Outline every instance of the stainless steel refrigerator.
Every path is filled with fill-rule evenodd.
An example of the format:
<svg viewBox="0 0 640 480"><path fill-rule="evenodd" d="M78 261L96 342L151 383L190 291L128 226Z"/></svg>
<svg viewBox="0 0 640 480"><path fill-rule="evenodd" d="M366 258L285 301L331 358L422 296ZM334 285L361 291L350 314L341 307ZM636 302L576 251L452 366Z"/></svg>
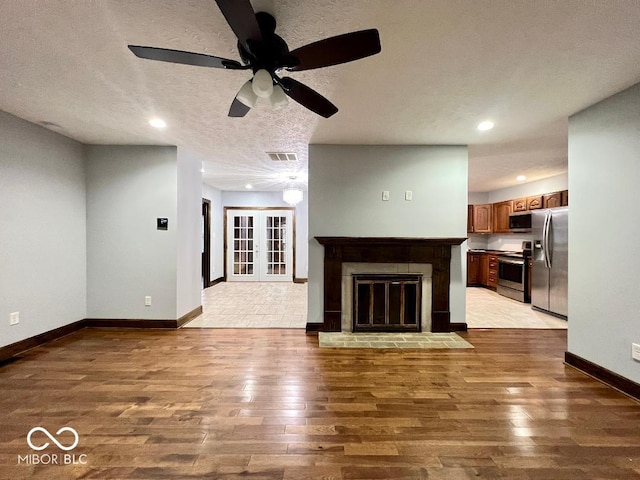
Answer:
<svg viewBox="0 0 640 480"><path fill-rule="evenodd" d="M568 312L568 207L532 211L533 252L532 250L533 262L531 298L532 307L567 319Z"/></svg>

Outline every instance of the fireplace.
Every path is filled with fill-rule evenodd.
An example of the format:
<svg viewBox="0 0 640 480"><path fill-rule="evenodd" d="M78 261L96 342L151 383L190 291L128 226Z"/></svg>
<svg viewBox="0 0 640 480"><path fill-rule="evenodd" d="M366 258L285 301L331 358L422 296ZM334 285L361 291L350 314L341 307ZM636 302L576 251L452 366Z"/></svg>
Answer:
<svg viewBox="0 0 640 480"><path fill-rule="evenodd" d="M383 264L384 268L373 271L367 266L360 270L348 273L369 274L402 273L423 273L421 311L421 331L444 332L466 330L466 323L450 323L449 296L451 247L462 244L467 238L405 238L383 237L315 237L318 242L324 246L324 291L323 300L324 319L321 329L324 331L337 332L352 328L351 301L345 305L344 298L352 288L343 284L343 267L352 264ZM400 266L404 266L405 270L399 270Z"/></svg>
<svg viewBox="0 0 640 480"><path fill-rule="evenodd" d="M353 303L352 328L354 332L419 332L421 328L421 297L422 275L418 274L353 274Z"/></svg>

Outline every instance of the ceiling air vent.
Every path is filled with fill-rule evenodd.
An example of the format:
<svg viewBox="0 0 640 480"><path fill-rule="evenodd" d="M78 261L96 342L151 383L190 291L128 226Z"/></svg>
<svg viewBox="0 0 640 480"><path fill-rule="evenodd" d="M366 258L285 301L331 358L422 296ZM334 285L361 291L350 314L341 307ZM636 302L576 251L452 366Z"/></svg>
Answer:
<svg viewBox="0 0 640 480"><path fill-rule="evenodd" d="M273 152L266 152L269 157L272 161L281 162L297 162L298 158L296 153Z"/></svg>

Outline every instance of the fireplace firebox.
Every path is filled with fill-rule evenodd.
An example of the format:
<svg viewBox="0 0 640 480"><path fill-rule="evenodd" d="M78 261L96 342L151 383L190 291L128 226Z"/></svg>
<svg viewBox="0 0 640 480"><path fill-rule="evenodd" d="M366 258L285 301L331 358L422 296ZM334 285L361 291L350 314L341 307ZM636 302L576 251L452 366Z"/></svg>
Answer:
<svg viewBox="0 0 640 480"><path fill-rule="evenodd" d="M353 274L353 332L419 332L421 328L421 295L422 275L418 274L403 275L393 274Z"/></svg>

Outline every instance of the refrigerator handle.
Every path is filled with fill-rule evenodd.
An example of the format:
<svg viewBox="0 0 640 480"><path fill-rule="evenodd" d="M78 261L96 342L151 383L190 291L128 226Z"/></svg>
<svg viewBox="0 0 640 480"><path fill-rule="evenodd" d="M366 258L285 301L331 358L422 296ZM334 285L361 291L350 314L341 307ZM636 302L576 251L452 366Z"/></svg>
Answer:
<svg viewBox="0 0 640 480"><path fill-rule="evenodd" d="M546 212L545 219L543 229L543 245L545 262L545 266L550 269L551 267L551 254L549 244L549 239L551 219L551 212Z"/></svg>

